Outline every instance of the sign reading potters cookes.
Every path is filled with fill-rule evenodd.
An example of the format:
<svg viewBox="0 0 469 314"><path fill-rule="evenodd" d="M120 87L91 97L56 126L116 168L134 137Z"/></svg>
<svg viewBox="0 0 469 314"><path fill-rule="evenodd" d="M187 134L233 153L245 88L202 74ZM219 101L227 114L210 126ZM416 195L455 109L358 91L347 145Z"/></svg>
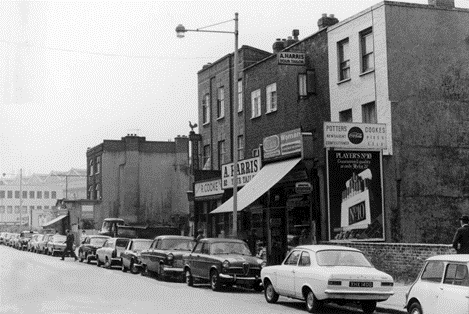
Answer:
<svg viewBox="0 0 469 314"><path fill-rule="evenodd" d="M264 159L275 158L275 157L286 156L290 155L301 154L302 148L302 138L301 129L295 129L293 130L274 135L264 138L263 143L263 147Z"/></svg>
<svg viewBox="0 0 469 314"><path fill-rule="evenodd" d="M305 65L305 53L303 52L280 52L277 54L278 58L278 64L287 65L298 65L300 66Z"/></svg>
<svg viewBox="0 0 469 314"><path fill-rule="evenodd" d="M336 149L327 151L327 172L329 215L329 240L384 240L384 211L382 173L382 152L375 150L363 150L357 151Z"/></svg>
<svg viewBox="0 0 469 314"><path fill-rule="evenodd" d="M238 161L237 168L237 186L240 187L245 185L260 171L261 167L261 157L256 157L254 158ZM228 164L222 165L222 188L225 189L233 188L234 166L233 162Z"/></svg>
<svg viewBox="0 0 469 314"><path fill-rule="evenodd" d="M195 188L194 195L195 197L199 197L215 195L224 193L221 183L221 179L217 179L217 180L208 181L204 182L199 182L195 183Z"/></svg>
<svg viewBox="0 0 469 314"><path fill-rule="evenodd" d="M324 147L346 148L349 149L355 148L366 149L387 149L386 134L386 124L349 123L337 122L324 122Z"/></svg>

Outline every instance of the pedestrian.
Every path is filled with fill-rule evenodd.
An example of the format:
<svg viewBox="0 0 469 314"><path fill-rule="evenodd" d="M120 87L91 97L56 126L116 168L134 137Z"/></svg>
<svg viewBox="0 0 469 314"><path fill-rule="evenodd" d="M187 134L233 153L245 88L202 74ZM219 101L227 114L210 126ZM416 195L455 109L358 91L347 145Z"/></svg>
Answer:
<svg viewBox="0 0 469 314"><path fill-rule="evenodd" d="M69 232L71 231L67 229L66 232L67 235L66 240L65 242L66 246L62 254L62 256L61 260L64 260L65 256L67 252L70 252L71 256L75 258L75 262L77 259L77 257L73 249L74 240L75 240L73 233Z"/></svg>
<svg viewBox="0 0 469 314"><path fill-rule="evenodd" d="M299 245L303 245L310 244L309 237L307 229L302 229L301 234L299 240Z"/></svg>
<svg viewBox="0 0 469 314"><path fill-rule="evenodd" d="M203 229L199 228L201 229L198 229L198 234L196 238L196 240L197 242L202 239L204 238L204 233Z"/></svg>
<svg viewBox="0 0 469 314"><path fill-rule="evenodd" d="M249 230L248 232L248 236L246 240L247 243L252 255L256 255L257 238L255 233L253 230Z"/></svg>
<svg viewBox="0 0 469 314"><path fill-rule="evenodd" d="M86 236L86 232L85 229L82 229L82 232L80 236L80 242L81 244L84 240Z"/></svg>
<svg viewBox="0 0 469 314"><path fill-rule="evenodd" d="M465 215L464 215L459 218L461 226L462 227L458 228L454 236L453 243L453 247L457 252L457 254L469 254L469 216Z"/></svg>

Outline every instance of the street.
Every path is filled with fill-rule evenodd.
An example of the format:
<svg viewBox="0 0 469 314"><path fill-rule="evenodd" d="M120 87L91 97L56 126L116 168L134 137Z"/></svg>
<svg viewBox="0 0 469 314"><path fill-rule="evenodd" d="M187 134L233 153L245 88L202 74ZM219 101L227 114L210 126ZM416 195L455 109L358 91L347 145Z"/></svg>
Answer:
<svg viewBox="0 0 469 314"><path fill-rule="evenodd" d="M0 245L0 313L164 313L283 313L306 313L303 302L280 297L278 304L267 304L262 293L232 287L222 292L212 292L208 285L198 284L193 287L188 287L184 283L160 281L154 278L120 272L120 268L109 269L99 268L94 264L75 262L70 256L63 261L59 258L22 251ZM357 310L346 310L333 306L328 306L320 313L361 313Z"/></svg>

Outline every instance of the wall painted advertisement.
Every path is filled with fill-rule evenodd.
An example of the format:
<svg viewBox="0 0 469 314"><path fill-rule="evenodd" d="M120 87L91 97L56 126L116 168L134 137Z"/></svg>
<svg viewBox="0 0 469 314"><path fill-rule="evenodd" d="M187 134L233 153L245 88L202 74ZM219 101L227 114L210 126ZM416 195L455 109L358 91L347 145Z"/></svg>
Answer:
<svg viewBox="0 0 469 314"><path fill-rule="evenodd" d="M384 211L382 173L382 151L361 151L339 150L335 149L327 151L327 168L329 211L329 240L385 240L384 231Z"/></svg>

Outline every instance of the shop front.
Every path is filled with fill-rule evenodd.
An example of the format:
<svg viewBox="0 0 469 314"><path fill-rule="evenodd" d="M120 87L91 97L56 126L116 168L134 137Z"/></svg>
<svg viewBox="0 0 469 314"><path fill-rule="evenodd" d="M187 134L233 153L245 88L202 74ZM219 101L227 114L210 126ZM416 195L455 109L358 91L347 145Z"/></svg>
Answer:
<svg viewBox="0 0 469 314"><path fill-rule="evenodd" d="M216 237L220 231L217 228L217 221L208 214L222 204L224 190L221 187L221 178L196 182L194 184L194 218L195 234L199 229L203 229L205 237Z"/></svg>
<svg viewBox="0 0 469 314"><path fill-rule="evenodd" d="M299 244L310 244L316 241L317 232L318 210L316 210L314 193L318 191L313 169L314 161L310 159L304 146L308 142L309 134L300 133L300 129L276 135L275 143L271 143L272 137L264 139L263 150L261 157L262 167L247 180L243 179L242 162L252 164L252 160L246 160L238 162L238 181L242 186L238 193L238 202L237 206L238 218L238 238L245 239L251 247L255 254L266 259L269 265L279 264L291 248ZM211 216L233 215L233 199L231 198L211 212ZM226 172L222 171L222 181L230 182L231 178Z"/></svg>

